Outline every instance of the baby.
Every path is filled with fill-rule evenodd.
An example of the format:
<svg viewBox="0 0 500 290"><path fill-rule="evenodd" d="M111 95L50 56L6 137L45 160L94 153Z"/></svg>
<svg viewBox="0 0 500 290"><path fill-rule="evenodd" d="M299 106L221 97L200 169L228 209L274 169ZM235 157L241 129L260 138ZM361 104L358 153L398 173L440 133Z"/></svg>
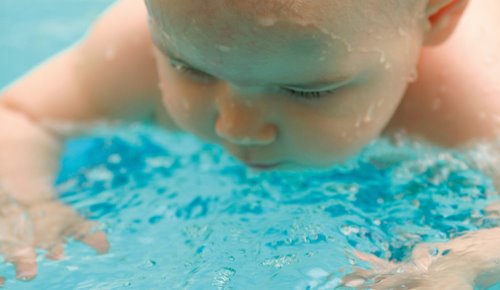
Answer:
<svg viewBox="0 0 500 290"><path fill-rule="evenodd" d="M413 136L444 146L462 146L481 139L496 137L500 122L500 36L495 28L500 26L500 2L495 0L468 1L464 0L151 0L121 0L97 21L85 39L35 70L3 91L0 97L0 179L1 183L0 228L12 234L0 238L0 250L5 258L16 266L18 278L31 279L37 274L35 248L47 249L49 258L59 259L63 256L64 240L70 235L105 253L109 245L103 232L91 230L94 226L58 200L52 186L63 139L84 131L96 122L154 120L166 129L190 132L209 142L221 144L242 162L258 170L296 170L331 166L352 155L379 135L403 131ZM478 233L491 253L466 256L470 260L454 274L470 273L470 284L485 272L492 273L496 270L492 262L500 232L495 229ZM7 225L19 220L24 212L33 222L33 234L22 223L16 222L15 230ZM414 272L412 279L419 275L439 277L439 269L428 263L426 271ZM368 279L377 272L361 271L345 281ZM463 248L470 239L451 240L450 247ZM390 287L398 286L393 274ZM462 258L449 254L441 259ZM415 255L415 259L428 259L426 255ZM385 268L403 267L387 263Z"/></svg>

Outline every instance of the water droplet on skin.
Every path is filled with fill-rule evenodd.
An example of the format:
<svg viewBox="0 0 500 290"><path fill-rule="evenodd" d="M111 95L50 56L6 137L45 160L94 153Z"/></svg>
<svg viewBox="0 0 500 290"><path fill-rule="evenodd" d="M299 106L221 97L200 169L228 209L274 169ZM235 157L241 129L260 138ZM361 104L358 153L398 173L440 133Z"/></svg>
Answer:
<svg viewBox="0 0 500 290"><path fill-rule="evenodd" d="M408 36L408 34L405 29L404 29L401 27L399 27L398 30L398 32L400 36L404 36L404 37Z"/></svg>
<svg viewBox="0 0 500 290"><path fill-rule="evenodd" d="M416 68L414 68L410 73L407 78L407 80L409 83L413 83L413 82L417 81L418 77L418 72Z"/></svg>
<svg viewBox="0 0 500 290"><path fill-rule="evenodd" d="M373 105L370 105L366 114L363 121L365 122L363 123L371 123L373 115L374 107Z"/></svg>
<svg viewBox="0 0 500 290"><path fill-rule="evenodd" d="M190 103L185 99L183 99L182 102L182 104L185 110L189 110L190 108Z"/></svg>
<svg viewBox="0 0 500 290"><path fill-rule="evenodd" d="M110 46L106 48L105 55L105 59L108 61L113 61L116 57L116 51L114 47Z"/></svg>
<svg viewBox="0 0 500 290"><path fill-rule="evenodd" d="M224 52L230 52L231 50L231 48L227 46L223 45L218 45L217 48L219 51Z"/></svg>
<svg viewBox="0 0 500 290"><path fill-rule="evenodd" d="M269 27L275 25L277 21L275 18L267 17L265 17L258 20L259 24L264 27Z"/></svg>
<svg viewBox="0 0 500 290"><path fill-rule="evenodd" d="M320 27L319 26L319 30L324 34L328 36L333 40L336 41L340 41L345 47L348 53L353 51L353 48L351 44L349 43L343 38L331 32L324 28ZM330 48L332 45L330 42L329 44ZM313 23L308 23L306 24L310 25Z"/></svg>
<svg viewBox="0 0 500 290"><path fill-rule="evenodd" d="M432 111L438 111L441 106L441 99L439 98L435 98L432 103L431 108Z"/></svg>
<svg viewBox="0 0 500 290"><path fill-rule="evenodd" d="M170 35L163 31L161 31L161 33L162 37L166 39L168 41L166 42L171 42L171 38Z"/></svg>
<svg viewBox="0 0 500 290"><path fill-rule="evenodd" d="M385 63L386 61L386 57L384 52L380 51L380 55L381 53L379 60L380 63Z"/></svg>

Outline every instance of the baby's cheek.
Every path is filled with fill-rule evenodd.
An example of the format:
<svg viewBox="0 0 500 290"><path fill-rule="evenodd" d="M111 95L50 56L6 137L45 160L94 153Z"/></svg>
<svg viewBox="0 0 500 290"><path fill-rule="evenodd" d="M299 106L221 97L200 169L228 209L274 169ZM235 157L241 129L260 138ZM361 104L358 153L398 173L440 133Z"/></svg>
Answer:
<svg viewBox="0 0 500 290"><path fill-rule="evenodd" d="M163 101L167 109L171 116L182 129L207 140L212 140L213 138L215 114L213 107L213 98L204 90L200 88L186 87L182 88L176 87L178 88L171 88L168 94L164 93Z"/></svg>
<svg viewBox="0 0 500 290"><path fill-rule="evenodd" d="M366 118L366 112L364 104L358 104L359 110L353 110L348 114L344 112L343 114L319 114L316 110L301 113L300 123L291 119L290 127L293 131L293 136L295 147L293 150L297 156L303 156L305 162L308 163L329 166L341 162L355 154L371 141L379 135L382 125L376 120L376 111L369 121Z"/></svg>

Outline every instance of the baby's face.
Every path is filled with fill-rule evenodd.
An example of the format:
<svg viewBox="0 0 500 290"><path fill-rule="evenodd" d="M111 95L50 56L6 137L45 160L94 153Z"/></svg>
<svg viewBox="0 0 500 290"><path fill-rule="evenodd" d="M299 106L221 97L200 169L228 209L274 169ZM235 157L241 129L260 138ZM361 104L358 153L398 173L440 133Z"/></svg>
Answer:
<svg viewBox="0 0 500 290"><path fill-rule="evenodd" d="M415 68L418 58L424 24L422 1L368 0L364 1L324 0L307 1L299 0L147 0L151 21L151 29L157 52L159 73L164 102L168 111L180 127L204 139L221 144L242 161L252 166L263 169L276 168L289 169L330 166L353 154L381 133L393 114L405 91L409 80L415 77Z"/></svg>

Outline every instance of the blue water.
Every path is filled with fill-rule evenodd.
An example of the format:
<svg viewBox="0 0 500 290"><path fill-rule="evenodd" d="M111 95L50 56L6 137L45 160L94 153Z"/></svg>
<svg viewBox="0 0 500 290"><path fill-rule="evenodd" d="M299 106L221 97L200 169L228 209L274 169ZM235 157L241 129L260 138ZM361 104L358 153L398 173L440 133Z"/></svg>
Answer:
<svg viewBox="0 0 500 290"><path fill-rule="evenodd" d="M12 265L0 264L0 273L8 278L7 289L334 289L344 275L359 263L352 253L354 249L398 261L405 261L417 243L445 241L468 231L498 226L500 221L486 217L482 208L498 198L493 192L491 180L468 163L462 153L405 142L396 146L385 140L377 141L352 160L332 170L299 174L275 173L255 173L241 165L219 147L203 143L190 136L169 134L149 126L134 125L97 131L95 136L71 140L67 145L57 186L63 201L71 205L84 215L101 223L108 235L111 245L109 254L98 256L84 245L70 240L66 247L66 259L59 262L48 261L40 255L39 276L32 282L15 281ZM1 60L0 87L7 84L27 69L80 37L87 26L110 1L3 0L0 4Z"/></svg>

